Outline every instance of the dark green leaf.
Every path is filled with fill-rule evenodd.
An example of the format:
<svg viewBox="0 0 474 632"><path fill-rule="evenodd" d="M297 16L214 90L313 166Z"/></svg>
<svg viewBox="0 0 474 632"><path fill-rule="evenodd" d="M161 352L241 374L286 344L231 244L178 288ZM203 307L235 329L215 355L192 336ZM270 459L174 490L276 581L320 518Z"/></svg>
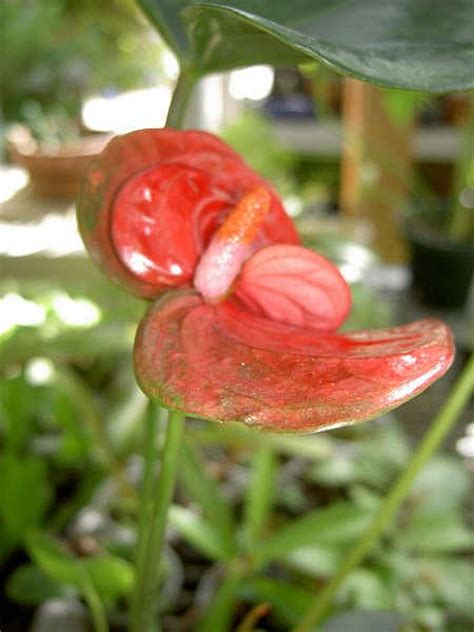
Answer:
<svg viewBox="0 0 474 632"><path fill-rule="evenodd" d="M211 72L260 63L286 65L314 59L319 60L339 72L389 87L400 87L431 92L441 92L470 88L474 82L472 67L474 61L472 27L472 4L470 0L452 0L446 3L435 0L299 0L287 3L270 0L242 0L203 2L188 0L140 0L141 6L184 64L203 72Z"/></svg>
<svg viewBox="0 0 474 632"><path fill-rule="evenodd" d="M27 564L18 568L9 576L6 587L6 591L9 599L18 603L26 605L36 605L52 598L59 598L67 596L71 594L71 589L66 588L64 585L56 581L50 577L39 568L31 564Z"/></svg>
<svg viewBox="0 0 474 632"><path fill-rule="evenodd" d="M4 454L0 459L0 515L2 515L1 531L3 532L2 545L13 546L20 542L28 530L39 525L50 502L51 492L47 482L46 464L38 458L27 456L17 457L11 454Z"/></svg>

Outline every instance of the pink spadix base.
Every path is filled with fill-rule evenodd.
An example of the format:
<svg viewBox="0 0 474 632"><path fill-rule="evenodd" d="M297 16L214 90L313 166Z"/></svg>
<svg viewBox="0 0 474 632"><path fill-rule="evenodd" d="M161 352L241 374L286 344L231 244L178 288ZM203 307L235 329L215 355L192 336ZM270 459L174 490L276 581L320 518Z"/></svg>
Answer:
<svg viewBox="0 0 474 632"><path fill-rule="evenodd" d="M240 272L242 265L250 255L252 251L248 244L237 242L224 242L215 240L210 245L203 256L198 266L194 280L194 286L208 303L216 303L226 298L232 287L234 281Z"/></svg>
<svg viewBox="0 0 474 632"><path fill-rule="evenodd" d="M245 261L255 252L255 240L259 230L270 208L271 202L271 195L265 187L259 187L242 198L215 235L196 268L194 279L194 286L208 303L216 303L226 298Z"/></svg>

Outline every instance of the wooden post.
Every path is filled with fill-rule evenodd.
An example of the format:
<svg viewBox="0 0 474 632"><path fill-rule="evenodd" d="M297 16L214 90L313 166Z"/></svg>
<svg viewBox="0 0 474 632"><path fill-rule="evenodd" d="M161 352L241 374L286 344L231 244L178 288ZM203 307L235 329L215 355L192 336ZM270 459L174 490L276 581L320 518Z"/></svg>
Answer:
<svg viewBox="0 0 474 632"><path fill-rule="evenodd" d="M387 262L399 262L405 259L406 253L397 218L406 203L411 181L412 160L411 151L411 135L414 111L410 109L410 96L381 89L354 79L344 79L344 135L341 182L341 206L344 213L369 219L374 229L373 248ZM403 103L405 97L408 101Z"/></svg>

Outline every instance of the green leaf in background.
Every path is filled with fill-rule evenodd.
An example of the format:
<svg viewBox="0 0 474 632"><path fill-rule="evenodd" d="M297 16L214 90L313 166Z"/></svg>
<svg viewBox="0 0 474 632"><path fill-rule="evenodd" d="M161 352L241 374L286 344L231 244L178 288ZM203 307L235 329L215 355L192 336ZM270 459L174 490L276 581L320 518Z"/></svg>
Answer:
<svg viewBox="0 0 474 632"><path fill-rule="evenodd" d="M328 577L336 572L343 559L344 552L336 547L327 545L321 546L314 546L297 548L290 552L281 560L290 568L314 578Z"/></svg>
<svg viewBox="0 0 474 632"><path fill-rule="evenodd" d="M104 601L112 600L121 595L128 594L133 586L134 578L133 568L128 562L115 556L105 553L95 557L81 558L75 558L58 542L46 534L39 531L32 531L28 537L28 548L32 558L43 572L56 582L73 586L83 593L90 585Z"/></svg>
<svg viewBox="0 0 474 632"><path fill-rule="evenodd" d="M382 85L437 93L470 88L474 83L472 69L474 60L471 0L451 0L447 3L436 0L295 0L290 3L267 0L239 0L204 2L188 0L139 0L139 4L184 65L199 73L213 72L260 63L287 65L317 59L339 72Z"/></svg>
<svg viewBox="0 0 474 632"><path fill-rule="evenodd" d="M463 505L468 499L470 488L469 474L463 463L454 457L445 455L436 457L421 471L414 484L409 498L410 519L398 538L398 544L411 550L426 553L439 553L460 551L474 549L474 534L468 527L463 517Z"/></svg>
<svg viewBox="0 0 474 632"><path fill-rule="evenodd" d="M0 525L0 555L21 542L29 530L39 525L50 503L51 497L51 489L48 484L46 463L42 460L32 456L20 456L6 453L0 457L0 514L2 518Z"/></svg>
<svg viewBox="0 0 474 632"><path fill-rule="evenodd" d="M236 151L244 157L249 166L274 185L282 195L291 187L291 174L296 162L296 156L277 140L270 121L260 112L253 110L245 110L220 133L220 137Z"/></svg>
<svg viewBox="0 0 474 632"><path fill-rule="evenodd" d="M450 510L460 508L467 499L470 491L470 479L468 470L461 460L451 456L442 455L433 458L422 470L414 482L410 495L411 502L415 505L415 512L431 514L436 513L444 514Z"/></svg>
<svg viewBox="0 0 474 632"><path fill-rule="evenodd" d="M230 629L231 622L238 595L238 590L242 581L242 575L238 568L234 569L230 569L225 577L221 582L211 601L205 610L205 614L197 626L197 632L224 632Z"/></svg>
<svg viewBox="0 0 474 632"><path fill-rule="evenodd" d="M392 592L391 592L381 576L381 574L364 568L358 568L348 576L341 588L341 599L345 603L359 610L384 610L392 608L395 606Z"/></svg>
<svg viewBox="0 0 474 632"><path fill-rule="evenodd" d="M74 464L85 460L88 456L92 447L91 437L87 431L87 427L83 422L83 417L78 415L74 402L68 393L57 386L51 389L51 397L55 423L61 427L62 431L58 447L57 456L58 461L65 465Z"/></svg>
<svg viewBox="0 0 474 632"><path fill-rule="evenodd" d="M25 605L35 605L40 604L50 599L66 597L74 594L74 590L54 580L40 569L32 564L27 564L19 567L9 576L6 587L7 596L13 601Z"/></svg>
<svg viewBox="0 0 474 632"><path fill-rule="evenodd" d="M398 537L398 545L414 551L426 553L434 553L453 552L474 549L474 534L464 523L462 516L459 512L453 511L442 513L425 513L415 516Z"/></svg>
<svg viewBox="0 0 474 632"><path fill-rule="evenodd" d="M128 562L118 557L107 554L103 554L98 556L81 559L80 563L83 569L85 570L97 592L105 601L112 601L119 597L130 593L134 583L134 573L133 566Z"/></svg>
<svg viewBox="0 0 474 632"><path fill-rule="evenodd" d="M429 577L432 586L445 607L458 613L470 618L474 624L474 574L471 560L466 560L447 558L438 558L436 559L423 560L420 564L420 573L425 576Z"/></svg>
<svg viewBox="0 0 474 632"><path fill-rule="evenodd" d="M205 471L205 466L200 460L196 450L192 446L188 440L184 445L179 471L180 480L190 497L199 504L205 515L216 529L220 532L221 540L230 556L236 551L235 534L235 527L233 523L231 508L220 492L217 482Z"/></svg>
<svg viewBox="0 0 474 632"><path fill-rule="evenodd" d="M328 455L314 464L309 471L309 480L331 487L340 487L351 484L362 483L376 489L384 489L392 481L394 477L403 467L408 458L410 450L407 437L392 415L387 415L382 421L372 426L369 434L363 428L359 439L359 429L355 429L354 436L356 440L341 446L340 450Z"/></svg>
<svg viewBox="0 0 474 632"><path fill-rule="evenodd" d="M74 557L58 542L46 534L38 530L35 530L29 533L27 540L27 547L31 557L41 570L56 582L63 584L68 584L80 588L82 583L77 563Z"/></svg>
<svg viewBox="0 0 474 632"><path fill-rule="evenodd" d="M214 560L228 560L231 556L223 540L219 531L214 525L198 515L191 510L177 505L170 506L168 517L169 523L175 528L186 541L206 556Z"/></svg>
<svg viewBox="0 0 474 632"><path fill-rule="evenodd" d="M282 527L273 535L262 542L255 552L255 560L259 563L266 563L274 559L278 559L287 555L289 551L306 546L328 544L344 544L352 541L364 531L371 519L371 513L346 502L338 502L329 507L312 511Z"/></svg>
<svg viewBox="0 0 474 632"><path fill-rule="evenodd" d="M324 626L322 632L399 632L406 621L405 617L397 613L392 612L374 611L360 612L362 611L349 611L333 616Z"/></svg>
<svg viewBox="0 0 474 632"><path fill-rule="evenodd" d="M268 602L272 605L270 613L282 622L288 625L293 625L299 622L311 604L314 599L314 593L298 586L294 584L266 577L258 577L248 579L242 584L241 593L243 598L254 603Z"/></svg>
<svg viewBox="0 0 474 632"><path fill-rule="evenodd" d="M264 445L255 452L251 472L251 477L247 489L245 504L243 530L244 540L250 549L256 545L261 534L270 511L275 490L275 477L277 469L277 463L273 449L268 445Z"/></svg>
<svg viewBox="0 0 474 632"><path fill-rule="evenodd" d="M19 451L24 450L31 439L34 427L34 415L37 404L33 395L33 389L26 381L23 375L18 375L11 378L7 377L1 380L0 385L1 392L0 405L0 429L6 450Z"/></svg>

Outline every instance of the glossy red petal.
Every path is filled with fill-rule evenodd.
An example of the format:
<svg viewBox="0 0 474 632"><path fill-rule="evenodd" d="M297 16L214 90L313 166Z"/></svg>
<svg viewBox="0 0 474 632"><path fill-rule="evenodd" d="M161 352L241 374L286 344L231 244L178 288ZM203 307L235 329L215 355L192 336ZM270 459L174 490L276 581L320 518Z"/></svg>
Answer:
<svg viewBox="0 0 474 632"><path fill-rule="evenodd" d="M270 245L257 252L245 263L235 289L236 294L253 311L272 320L320 331L334 331L343 323L350 309L351 303L350 288L335 265L317 253L296 245Z"/></svg>
<svg viewBox="0 0 474 632"><path fill-rule="evenodd" d="M190 415L218 421L238 421L273 431L310 432L373 418L399 405L425 389L448 370L453 358L453 342L448 328L440 321L425 319L402 327L345 334L326 334L271 321L251 313L236 299L214 306L208 305L193 291L184 291L166 295L151 307L139 329L135 346L135 364L138 381L146 394L168 407L180 410Z"/></svg>
<svg viewBox="0 0 474 632"><path fill-rule="evenodd" d="M116 137L108 145L89 170L82 188L78 209L79 228L91 256L107 274L133 292L144 297L156 297L163 289L189 284L198 259L214 233L240 198L265 182L245 164L238 154L216 137L208 133L190 130L150 129ZM272 243L299 243L292 220L287 216L277 196L270 188L272 199L271 209L259 235L258 246Z"/></svg>

